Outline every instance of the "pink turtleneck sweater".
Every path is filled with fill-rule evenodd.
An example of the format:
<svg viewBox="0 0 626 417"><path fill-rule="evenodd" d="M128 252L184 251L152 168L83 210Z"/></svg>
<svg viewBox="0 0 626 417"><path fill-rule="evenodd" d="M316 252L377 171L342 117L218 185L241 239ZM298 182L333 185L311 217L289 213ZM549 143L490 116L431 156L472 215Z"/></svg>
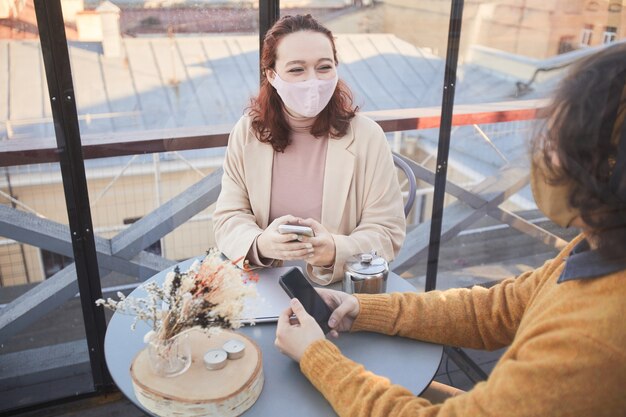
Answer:
<svg viewBox="0 0 626 417"><path fill-rule="evenodd" d="M309 132L315 118L298 117L291 115L285 111L285 115L291 128L290 143L282 153L274 152L272 175L269 223L281 216L288 215L304 218L312 218L320 222L321 217L324 175L328 138L316 138ZM272 261L259 258L255 240L255 242L250 249L248 259L252 264L269 266Z"/></svg>
<svg viewBox="0 0 626 417"><path fill-rule="evenodd" d="M320 222L322 204L323 184L328 138L316 138L310 134L310 129L315 118L294 117L285 112L289 124L292 130L290 137L291 142L285 149L283 153L275 152L273 160L270 209L269 222L284 215L292 215L303 218L312 218Z"/></svg>

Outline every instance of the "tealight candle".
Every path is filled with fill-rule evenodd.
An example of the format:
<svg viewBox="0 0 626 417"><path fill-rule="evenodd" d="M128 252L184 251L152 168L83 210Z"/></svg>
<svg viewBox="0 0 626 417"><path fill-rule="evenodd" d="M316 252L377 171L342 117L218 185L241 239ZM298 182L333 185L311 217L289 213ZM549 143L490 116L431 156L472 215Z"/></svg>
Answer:
<svg viewBox="0 0 626 417"><path fill-rule="evenodd" d="M227 363L227 358L228 356L225 350L219 349L214 349L206 352L204 356L204 363L207 369L212 370L217 370L221 369L225 367Z"/></svg>
<svg viewBox="0 0 626 417"><path fill-rule="evenodd" d="M237 339L231 339L227 341L223 344L223 349L227 354L229 360L238 359L244 356L245 352L245 344L241 341Z"/></svg>

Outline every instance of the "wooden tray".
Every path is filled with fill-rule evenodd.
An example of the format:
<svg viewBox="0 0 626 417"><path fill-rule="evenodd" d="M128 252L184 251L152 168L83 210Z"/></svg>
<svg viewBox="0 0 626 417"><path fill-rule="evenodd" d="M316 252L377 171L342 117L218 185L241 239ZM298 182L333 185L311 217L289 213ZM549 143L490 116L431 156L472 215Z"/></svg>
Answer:
<svg viewBox="0 0 626 417"><path fill-rule="evenodd" d="M191 330L189 336L192 355L192 363L188 371L176 377L160 377L154 374L150 367L147 348L138 353L131 365L130 372L136 397L143 406L157 416L179 416L183 417L208 416L238 416L252 406L262 391L264 379L262 365L262 354L255 342L242 334L224 329L219 335L210 336L198 330ZM207 350L221 348L224 342L230 339L238 339L246 344L245 354L242 358L228 361L226 366L219 370L209 370L204 366L203 357Z"/></svg>

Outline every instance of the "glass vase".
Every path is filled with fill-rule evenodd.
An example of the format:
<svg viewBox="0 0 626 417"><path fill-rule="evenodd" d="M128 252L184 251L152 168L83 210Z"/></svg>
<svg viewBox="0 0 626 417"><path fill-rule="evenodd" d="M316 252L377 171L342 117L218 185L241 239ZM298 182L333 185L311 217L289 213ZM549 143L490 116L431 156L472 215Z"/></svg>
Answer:
<svg viewBox="0 0 626 417"><path fill-rule="evenodd" d="M148 341L148 349L149 361L152 371L157 375L163 377L174 377L183 373L189 369L192 360L191 353L191 348L187 334L185 333L163 340L164 339L153 338Z"/></svg>

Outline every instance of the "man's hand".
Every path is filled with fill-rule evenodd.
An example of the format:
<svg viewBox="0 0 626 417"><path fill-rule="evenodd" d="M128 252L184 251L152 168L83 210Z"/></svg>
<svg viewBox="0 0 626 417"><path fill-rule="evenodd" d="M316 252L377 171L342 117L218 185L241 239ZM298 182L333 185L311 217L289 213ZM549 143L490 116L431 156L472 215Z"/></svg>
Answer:
<svg viewBox="0 0 626 417"><path fill-rule="evenodd" d="M300 302L295 298L291 300L290 307L282 312L278 320L275 343L275 345L281 352L299 363L307 347L314 342L325 338L322 330L313 317L308 314ZM297 319L297 323L292 323L290 319L294 313Z"/></svg>
<svg viewBox="0 0 626 417"><path fill-rule="evenodd" d="M360 310L360 306L358 301L355 296L339 291L322 288L316 288L318 293L324 301L333 311L330 317L328 324L331 329L330 335L336 338L339 336L338 332L343 332L350 331L354 321L358 315Z"/></svg>

